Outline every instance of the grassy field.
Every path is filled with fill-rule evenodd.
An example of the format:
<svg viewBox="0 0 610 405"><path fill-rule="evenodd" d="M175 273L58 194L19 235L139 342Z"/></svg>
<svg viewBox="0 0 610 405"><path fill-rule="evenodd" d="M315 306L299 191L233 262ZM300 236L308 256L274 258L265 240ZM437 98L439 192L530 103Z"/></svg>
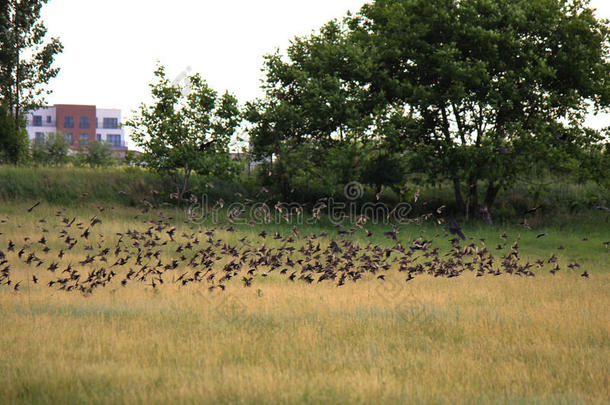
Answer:
<svg viewBox="0 0 610 405"><path fill-rule="evenodd" d="M507 274L478 276L469 270L453 278L421 274L408 282L391 259L401 255L392 251L384 281L366 272L360 280L338 287L336 282L290 282L282 275L262 269L254 275L251 287L245 289L241 275L210 291L210 283L176 283L186 266L164 273L165 283L152 287L151 281L120 284L133 262L111 268L114 257L106 264L78 265L79 261L107 246L114 248L127 229L143 232L160 216L157 209L143 215L137 208L107 207L101 212L90 202L54 216L59 207L42 204L28 214L28 204L3 203L0 214L0 247L11 267L12 285L0 285L0 403L7 403L460 403L608 403L610 396L610 254L603 242L610 241L610 227L604 215L574 224L546 228L534 221L534 229L473 226L463 228L470 244L482 247L481 237L497 258L508 253L518 236L521 262L546 260L533 278ZM116 278L89 294L47 287L69 263L75 264L84 279L88 271L102 267L118 272ZM359 229L353 236L339 236L331 225L299 226L294 248L306 247L311 233L328 232L328 237L315 239L325 248L331 239L341 242L345 238L361 246L369 244L390 248L397 243L383 236L388 227L371 226L372 238ZM287 242L257 236L263 227L239 226L234 233L215 225L214 239L225 244L245 249L278 248ZM451 250L444 227L428 224L401 227L397 241L407 247L420 236L431 239L442 255ZM176 226L176 243L158 247L164 264L180 256L174 247L187 241L181 234L199 232L200 225L183 223L183 212L169 208L160 217ZM83 223L80 229L68 228L76 239L94 215L101 219L87 241L82 240L60 260L55 257L66 244L58 238L63 216ZM266 226L270 236L276 231L288 237L291 225ZM562 270L551 276L548 259L555 253ZM24 263L29 251L45 262L38 267ZM38 240L45 234L50 251L45 254ZM221 255L213 266L219 269L231 260ZM57 273L44 270L54 260L60 261ZM16 253L23 245L30 246L20 260ZM17 245L12 253L7 250L9 240ZM500 236L505 231L509 237L505 245ZM214 225L203 224L202 233ZM581 268L567 268L576 261ZM585 269L591 277L580 277ZM160 243L169 239L161 233ZM94 251L84 250L89 243Z"/></svg>

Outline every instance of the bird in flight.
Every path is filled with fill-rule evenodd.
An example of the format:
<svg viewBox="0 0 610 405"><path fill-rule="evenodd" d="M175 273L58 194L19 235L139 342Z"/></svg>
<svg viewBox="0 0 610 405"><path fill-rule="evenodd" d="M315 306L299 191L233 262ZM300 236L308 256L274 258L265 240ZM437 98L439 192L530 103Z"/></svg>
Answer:
<svg viewBox="0 0 610 405"><path fill-rule="evenodd" d="M37 202L31 207L27 209L27 212L30 213L38 206L40 205L40 201Z"/></svg>
<svg viewBox="0 0 610 405"><path fill-rule="evenodd" d="M452 219L450 225L450 229L449 229L451 234L457 235L463 240L467 239L466 238L459 225L455 219Z"/></svg>

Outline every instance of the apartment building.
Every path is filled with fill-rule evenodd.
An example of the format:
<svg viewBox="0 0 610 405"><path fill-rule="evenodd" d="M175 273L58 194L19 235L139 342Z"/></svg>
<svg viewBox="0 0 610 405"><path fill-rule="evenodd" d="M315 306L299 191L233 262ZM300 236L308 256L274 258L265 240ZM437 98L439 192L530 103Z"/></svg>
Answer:
<svg viewBox="0 0 610 405"><path fill-rule="evenodd" d="M94 140L106 142L114 149L118 151L123 151L127 150L124 133L121 123L121 109L99 109L93 105L70 105L58 104L51 107L39 109L26 114L27 124L26 129L32 142L39 142L52 133L63 133L72 150L80 150L85 149L89 143Z"/></svg>

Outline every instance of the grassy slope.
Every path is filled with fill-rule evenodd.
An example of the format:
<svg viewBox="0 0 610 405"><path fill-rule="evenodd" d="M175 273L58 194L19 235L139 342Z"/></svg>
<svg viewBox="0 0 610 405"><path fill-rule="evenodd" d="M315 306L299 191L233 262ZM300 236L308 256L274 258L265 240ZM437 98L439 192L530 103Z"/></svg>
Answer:
<svg viewBox="0 0 610 405"><path fill-rule="evenodd" d="M605 403L610 396L608 378L610 374L609 255L601 242L610 239L607 224L602 220L595 224L580 224L569 229L547 228L548 236L536 240L537 229L530 231L515 227L506 230L512 239L520 232L522 252L530 260L557 252L565 270L552 277L546 271L533 279L504 276L477 278L470 274L451 279L422 276L407 284L392 270L385 283L371 278L338 289L332 284L292 284L274 277L256 279L252 288L244 289L238 279L229 283L225 293L210 292L199 284L182 289L170 284L157 291L138 285L122 288L116 283L88 297L58 292L25 282L20 293L0 286L0 403L155 403L180 402L203 403L414 403ZM8 217L8 222L0 225L0 249L5 250L8 239L20 241L27 236L38 239L42 234L37 219L47 216L52 227L56 207L43 204L31 214L24 213L23 204L3 204L0 219ZM146 229L135 217L137 210L121 207L99 214L92 203L69 210L68 214L86 220L97 214L104 222L95 230L113 240L112 234L131 228ZM496 244L503 229L476 227L463 229L467 235ZM259 228L244 227L236 233L219 233L225 240L235 243L244 235L257 244ZM399 235L403 244L423 231L428 235L445 232L440 228L408 226ZM576 259L593 274L588 281L565 269L566 263ZM385 228L373 227L373 239L357 233L359 241L393 245L381 235ZM301 235L326 230L332 234L332 228L300 226ZM30 277L31 268L17 267L17 279ZM63 262L75 261L86 252L79 250ZM568 249L559 252L555 248L561 243ZM181 211L171 213L179 222ZM288 225L276 227L286 234Z"/></svg>

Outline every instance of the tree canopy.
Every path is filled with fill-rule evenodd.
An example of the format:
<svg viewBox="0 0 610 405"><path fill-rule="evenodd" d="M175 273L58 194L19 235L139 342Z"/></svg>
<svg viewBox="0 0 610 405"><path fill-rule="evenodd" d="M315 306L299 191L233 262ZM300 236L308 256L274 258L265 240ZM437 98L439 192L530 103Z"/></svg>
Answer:
<svg viewBox="0 0 610 405"><path fill-rule="evenodd" d="M143 160L150 169L170 174L175 180L180 200L189 189L189 176L194 172L205 175L229 176L235 171L229 155L229 144L241 121L237 99L227 92L220 96L197 74L187 77L186 84L172 84L166 76L164 66L159 66L155 72L156 81L150 85L153 100L150 105L142 104L131 119L126 122L126 126L132 128L132 140L144 150Z"/></svg>
<svg viewBox="0 0 610 405"><path fill-rule="evenodd" d="M533 163L543 160L556 169L571 170L593 155L587 152L604 140L603 133L584 128L584 118L589 110L608 111L610 106L609 23L597 19L586 1L545 0L377 0L339 22L333 21L311 36L294 39L285 56L276 53L266 58L266 98L250 105L248 119L254 123L252 144L259 153L279 154L281 144L298 144L304 139L313 139L321 143L332 142L372 143L382 149L399 155L408 162L410 171L424 173L427 183L449 182L453 184L457 206L463 210L492 205L498 192L512 184L518 175L531 169Z"/></svg>

